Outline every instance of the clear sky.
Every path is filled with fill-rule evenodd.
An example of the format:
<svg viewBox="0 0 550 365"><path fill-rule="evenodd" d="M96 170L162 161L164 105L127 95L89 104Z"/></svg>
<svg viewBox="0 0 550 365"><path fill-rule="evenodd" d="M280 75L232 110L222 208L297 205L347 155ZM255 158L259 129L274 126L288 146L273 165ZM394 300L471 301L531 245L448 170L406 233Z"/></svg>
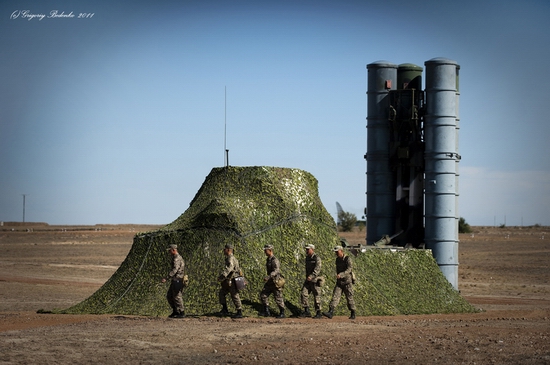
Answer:
<svg viewBox="0 0 550 365"><path fill-rule="evenodd" d="M420 65L434 57L446 57L460 64L460 215L473 225L550 225L550 88L547 81L550 70L550 3L546 0L409 1L283 0L153 0L147 1L1 0L0 11L0 221L22 221L24 193L26 197L25 220L53 224L166 224L182 214L212 168L224 165L224 128L227 119L227 144L231 166L267 165L305 169L318 179L321 199L330 213L336 218L336 201L361 219L366 202L366 65L379 60ZM58 15L74 14L73 18L51 17L51 11ZM78 18L79 13L93 13L89 18Z"/></svg>

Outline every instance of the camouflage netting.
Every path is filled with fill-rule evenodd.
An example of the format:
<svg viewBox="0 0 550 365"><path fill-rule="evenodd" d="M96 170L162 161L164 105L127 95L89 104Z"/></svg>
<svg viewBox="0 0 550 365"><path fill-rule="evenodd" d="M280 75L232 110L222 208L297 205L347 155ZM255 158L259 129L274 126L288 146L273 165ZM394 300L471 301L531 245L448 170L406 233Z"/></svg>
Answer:
<svg viewBox="0 0 550 365"><path fill-rule="evenodd" d="M325 209L318 195L317 180L309 173L296 169L269 167L229 167L213 169L192 201L189 208L178 219L157 231L137 234L128 256L111 278L96 293L62 313L100 313L166 316L171 310L165 298L169 283L161 284L160 279L170 271L170 258L165 248L171 243L178 244L179 250L185 261L190 283L184 294L184 302L187 314L208 315L220 311L217 296L219 285L217 278L224 264L223 248L226 243L234 244L235 252L249 285L241 294L244 315L255 316L261 308L259 297L265 274L265 256L263 250L264 244L273 244L287 282L284 291L287 308L296 314L300 311L300 291L304 278L305 245L311 243L316 246L316 252L323 260L322 274L328 279L323 289L323 309L327 308L335 281L335 256L331 249L339 242L334 220ZM369 250L353 259L358 281L354 288L358 315L382 315L430 313L471 312L475 309L461 297L444 278L429 251L415 250L392 252L388 250ZM336 314L348 314L343 297ZM233 308L229 295L229 309Z"/></svg>

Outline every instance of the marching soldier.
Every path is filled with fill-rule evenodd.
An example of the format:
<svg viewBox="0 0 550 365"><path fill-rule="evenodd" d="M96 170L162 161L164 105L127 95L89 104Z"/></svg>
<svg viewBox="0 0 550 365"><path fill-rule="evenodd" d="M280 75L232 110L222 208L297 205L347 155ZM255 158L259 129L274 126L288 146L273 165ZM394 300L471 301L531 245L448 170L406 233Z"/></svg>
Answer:
<svg viewBox="0 0 550 365"><path fill-rule="evenodd" d="M336 253L336 284L333 293L332 299L329 305L329 311L322 314L329 318L333 318L334 310L340 301L342 292L345 294L348 308L351 313L349 319L355 319L355 315L356 309L353 297L352 262L349 256L345 255L342 246L336 246L333 251Z"/></svg>
<svg viewBox="0 0 550 365"><path fill-rule="evenodd" d="M171 266L172 268L167 277L166 277L161 280L163 283L170 279L170 286L167 293L167 299L172 309L172 313L168 316L171 318L185 318L182 294L184 285L183 281L185 264L183 259L179 253L175 244L171 244L167 249L171 255Z"/></svg>
<svg viewBox="0 0 550 365"><path fill-rule="evenodd" d="M322 318L321 313L321 293L320 286L317 284L321 270L321 258L314 253L315 245L310 244L305 247L306 253L305 263L306 277L301 292L301 302L304 309L300 316L303 317L310 317L311 315L308 302L309 294L313 292L316 315L313 317L317 319Z"/></svg>
<svg viewBox="0 0 550 365"><path fill-rule="evenodd" d="M283 288L276 285L276 282L281 278L280 269L280 262L274 255L272 245L264 245L264 252L267 257L266 260L266 266L267 276L263 278L265 283L260 295L260 299L264 307L264 311L260 314L266 317L271 315L269 308L268 298L270 294L274 295L275 300L280 312L277 318L285 318L285 306L282 292Z"/></svg>
<svg viewBox="0 0 550 365"><path fill-rule="evenodd" d="M218 281L222 284L219 293L219 302L222 306L221 315L229 315L226 298L227 294L230 294L233 302L237 311L233 318L242 318L242 306L238 290L232 281L232 279L238 276L240 272L240 269L238 261L233 254L233 246L228 244L224 247L225 263L225 268L218 278Z"/></svg>

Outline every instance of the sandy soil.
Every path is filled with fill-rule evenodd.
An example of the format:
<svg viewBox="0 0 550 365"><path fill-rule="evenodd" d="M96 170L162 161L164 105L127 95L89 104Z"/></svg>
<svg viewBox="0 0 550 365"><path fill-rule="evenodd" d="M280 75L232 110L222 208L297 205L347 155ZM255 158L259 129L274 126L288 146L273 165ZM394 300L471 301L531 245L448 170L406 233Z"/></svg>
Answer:
<svg viewBox="0 0 550 365"><path fill-rule="evenodd" d="M116 226L58 227L40 225L12 226L3 225L0 229L0 364L126 364L247 364L251 363L312 364L415 364L436 363L459 364L550 364L550 236L547 227L496 228L474 227L475 234L461 235L460 249L459 284L462 295L471 303L484 311L474 314L427 315L384 317L358 317L354 322L344 317L320 320L293 318L282 319L246 318L239 320L214 317L195 317L176 319L130 316L58 315L37 313L76 304L93 293L112 275L128 253L135 233L157 228L153 226ZM364 232L344 233L350 243L364 242Z"/></svg>

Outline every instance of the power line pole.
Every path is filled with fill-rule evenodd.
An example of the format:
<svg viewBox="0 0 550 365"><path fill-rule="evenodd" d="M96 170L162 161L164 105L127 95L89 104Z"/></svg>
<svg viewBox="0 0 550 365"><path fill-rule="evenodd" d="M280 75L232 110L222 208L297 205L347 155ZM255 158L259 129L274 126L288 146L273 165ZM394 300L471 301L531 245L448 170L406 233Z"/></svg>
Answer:
<svg viewBox="0 0 550 365"><path fill-rule="evenodd" d="M23 221L21 222L25 223L25 212L26 198L26 194L22 194L23 198Z"/></svg>

